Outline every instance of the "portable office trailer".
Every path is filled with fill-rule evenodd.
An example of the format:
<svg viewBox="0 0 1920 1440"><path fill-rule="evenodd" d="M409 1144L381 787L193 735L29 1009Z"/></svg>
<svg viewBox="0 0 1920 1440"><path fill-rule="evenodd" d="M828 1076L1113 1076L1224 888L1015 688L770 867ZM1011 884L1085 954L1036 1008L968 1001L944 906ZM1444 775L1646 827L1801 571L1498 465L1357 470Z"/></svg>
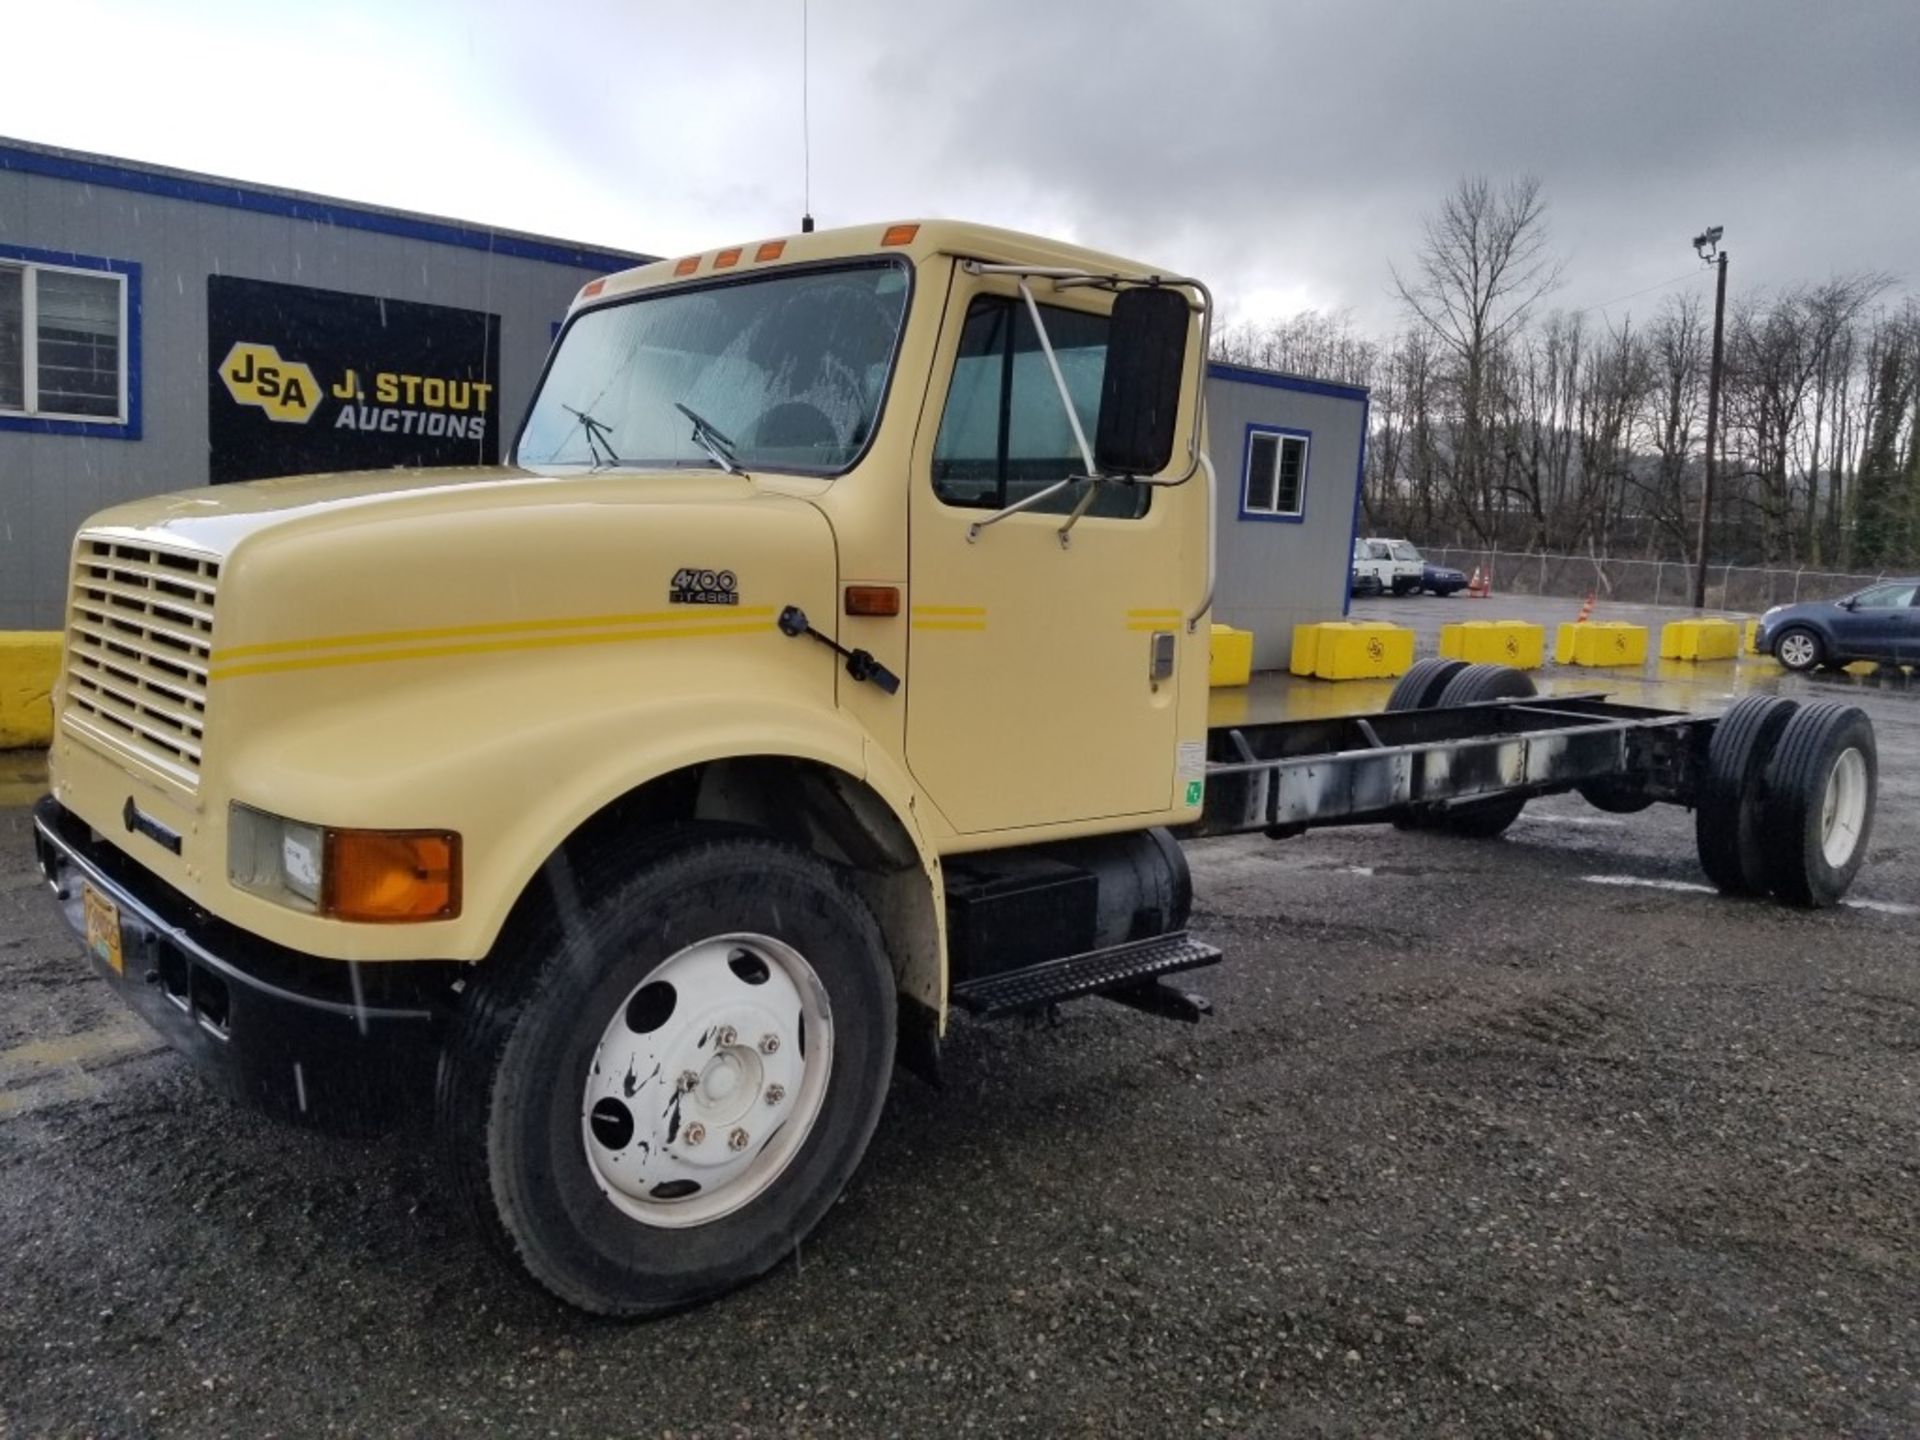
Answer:
<svg viewBox="0 0 1920 1440"><path fill-rule="evenodd" d="M510 443L558 323L584 281L652 257L65 150L0 139L0 630L59 627L72 534L88 514L124 500L221 481L280 474L412 464L491 464Z"/></svg>

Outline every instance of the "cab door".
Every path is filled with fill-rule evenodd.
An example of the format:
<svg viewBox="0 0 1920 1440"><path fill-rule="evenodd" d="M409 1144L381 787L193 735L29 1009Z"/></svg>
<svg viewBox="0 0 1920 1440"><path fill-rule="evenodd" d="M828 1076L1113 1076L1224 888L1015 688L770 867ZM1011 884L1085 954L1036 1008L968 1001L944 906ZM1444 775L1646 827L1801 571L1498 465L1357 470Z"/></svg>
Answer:
<svg viewBox="0 0 1920 1440"><path fill-rule="evenodd" d="M906 751L911 771L956 830L973 834L1165 811L1175 802L1177 687L1207 678L1180 672L1193 666L1183 629L1181 572L1180 511L1171 492L1106 484L1062 544L1061 529L1086 482L1028 510L973 529L1006 506L1086 468L1031 318L1011 280L957 274L916 442L910 486L910 616ZM1040 309L1084 433L1093 436L1106 357L1106 298L1088 290L1055 291L1039 281Z"/></svg>

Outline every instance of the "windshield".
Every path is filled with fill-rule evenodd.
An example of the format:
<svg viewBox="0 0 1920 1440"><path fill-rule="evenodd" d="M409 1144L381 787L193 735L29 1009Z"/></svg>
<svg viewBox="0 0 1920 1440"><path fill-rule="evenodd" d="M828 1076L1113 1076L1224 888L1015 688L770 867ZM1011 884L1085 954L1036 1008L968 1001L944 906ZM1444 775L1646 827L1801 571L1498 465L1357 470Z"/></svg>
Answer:
<svg viewBox="0 0 1920 1440"><path fill-rule="evenodd" d="M1394 541L1390 546L1393 558L1402 561L1420 562L1422 558L1417 549L1408 542L1404 541Z"/></svg>
<svg viewBox="0 0 1920 1440"><path fill-rule="evenodd" d="M563 333L519 440L515 456L522 465L635 466L690 465L837 474L859 457L878 419L906 306L909 276L903 262L887 260L825 270L778 273L702 289L655 292L579 314Z"/></svg>

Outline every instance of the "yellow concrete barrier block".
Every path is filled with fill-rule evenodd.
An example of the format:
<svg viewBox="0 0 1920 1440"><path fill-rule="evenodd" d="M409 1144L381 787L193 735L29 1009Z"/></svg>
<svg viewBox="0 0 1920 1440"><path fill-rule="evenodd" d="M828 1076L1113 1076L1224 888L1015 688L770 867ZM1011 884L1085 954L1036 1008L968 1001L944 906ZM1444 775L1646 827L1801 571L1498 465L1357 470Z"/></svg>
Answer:
<svg viewBox="0 0 1920 1440"><path fill-rule="evenodd" d="M1317 641L1314 673L1318 678L1332 680L1383 678L1399 676L1409 669L1413 659L1414 637L1411 629L1386 623L1349 623L1338 626L1329 625Z"/></svg>
<svg viewBox="0 0 1920 1440"><path fill-rule="evenodd" d="M1749 618L1744 623L1744 631L1743 654L1750 656L1756 656L1760 654L1757 643L1757 638L1760 621L1756 618Z"/></svg>
<svg viewBox="0 0 1920 1440"><path fill-rule="evenodd" d="M1721 619L1691 619L1671 622L1663 626L1660 653L1663 659L1690 661L1710 661L1734 658L1740 648L1741 638L1738 626L1732 621Z"/></svg>
<svg viewBox="0 0 1920 1440"><path fill-rule="evenodd" d="M1542 625L1518 620L1452 622L1441 627L1439 653L1442 657L1459 659L1473 663L1497 663L1520 669L1536 669L1544 663L1545 631Z"/></svg>
<svg viewBox="0 0 1920 1440"><path fill-rule="evenodd" d="M0 749L50 744L53 724L51 692L59 671L62 639L60 632L0 632Z"/></svg>
<svg viewBox="0 0 1920 1440"><path fill-rule="evenodd" d="M1565 622L1558 627L1555 649L1556 664L1598 667L1645 665L1648 649L1647 627L1623 622Z"/></svg>
<svg viewBox="0 0 1920 1440"><path fill-rule="evenodd" d="M1253 642L1253 633L1221 624L1211 626L1209 680L1211 687L1228 687L1245 686L1250 682Z"/></svg>
<svg viewBox="0 0 1920 1440"><path fill-rule="evenodd" d="M1289 665L1290 673L1299 676L1315 675L1321 637L1326 631L1348 628L1349 622L1341 621L1300 623L1293 627L1293 637Z"/></svg>

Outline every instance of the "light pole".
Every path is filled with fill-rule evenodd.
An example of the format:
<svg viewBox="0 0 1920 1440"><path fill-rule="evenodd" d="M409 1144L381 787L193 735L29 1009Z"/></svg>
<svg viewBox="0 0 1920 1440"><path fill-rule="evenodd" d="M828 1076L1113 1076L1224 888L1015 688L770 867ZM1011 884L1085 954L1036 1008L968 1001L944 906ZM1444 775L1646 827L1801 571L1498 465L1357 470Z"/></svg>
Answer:
<svg viewBox="0 0 1920 1440"><path fill-rule="evenodd" d="M1712 226L1694 238L1693 244L1701 258L1718 269L1713 341L1706 426L1704 471L1698 532L1697 562L1692 606L1697 610L1704 608L1709 557L1709 543L1723 350L1723 325L1726 290L1728 253L1718 247L1724 227Z"/></svg>

